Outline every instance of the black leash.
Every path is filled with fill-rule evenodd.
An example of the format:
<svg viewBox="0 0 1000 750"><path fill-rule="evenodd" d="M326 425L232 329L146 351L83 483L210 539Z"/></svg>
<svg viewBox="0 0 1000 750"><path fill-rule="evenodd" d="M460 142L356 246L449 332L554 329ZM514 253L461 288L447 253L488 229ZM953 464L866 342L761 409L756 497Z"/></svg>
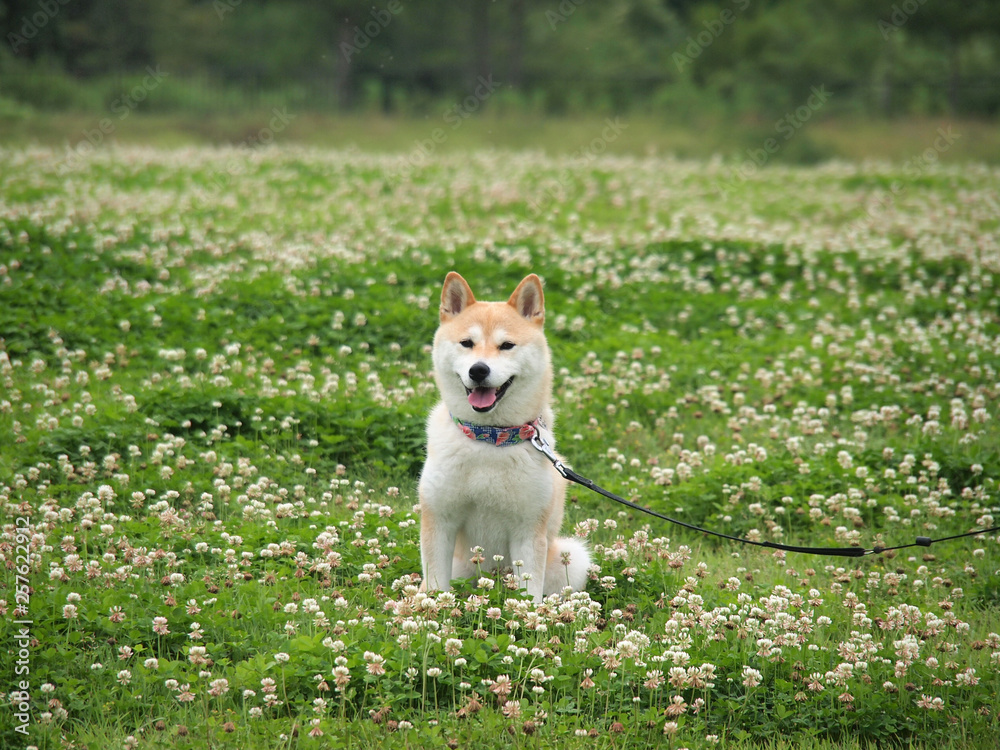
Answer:
<svg viewBox="0 0 1000 750"><path fill-rule="evenodd" d="M859 557L918 546L929 547L935 543L1000 531L1000 526L937 539L918 535L913 543L891 547L877 547L870 549L858 547L807 547L788 545L767 541L756 541L702 528L686 522L672 518L634 503L604 489L566 466L555 454L538 432L531 440L532 446L545 455L555 468L565 479L585 487L607 498L633 509L667 522L702 533L744 544L789 552L815 555L849 557Z"/></svg>

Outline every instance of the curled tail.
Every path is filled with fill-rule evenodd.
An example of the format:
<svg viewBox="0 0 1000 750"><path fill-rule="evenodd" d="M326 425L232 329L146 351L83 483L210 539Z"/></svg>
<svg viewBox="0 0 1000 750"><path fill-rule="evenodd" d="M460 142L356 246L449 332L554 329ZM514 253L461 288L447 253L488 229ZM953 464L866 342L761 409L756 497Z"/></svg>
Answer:
<svg viewBox="0 0 1000 750"><path fill-rule="evenodd" d="M554 593L558 593L568 586L575 591L582 591L586 586L591 560L589 551L583 541L575 538L558 538L550 548L546 568L543 595L547 596Z"/></svg>

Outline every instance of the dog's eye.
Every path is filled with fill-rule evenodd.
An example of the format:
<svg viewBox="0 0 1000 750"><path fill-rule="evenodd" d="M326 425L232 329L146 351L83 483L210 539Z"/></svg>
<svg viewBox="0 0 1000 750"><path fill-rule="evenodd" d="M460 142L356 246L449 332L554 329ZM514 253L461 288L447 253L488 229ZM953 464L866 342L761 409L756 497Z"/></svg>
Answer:
<svg viewBox="0 0 1000 750"><path fill-rule="evenodd" d="M514 342L505 341L499 347L500 351L512 350L515 346Z"/></svg>
<svg viewBox="0 0 1000 750"><path fill-rule="evenodd" d="M459 342L464 348L473 348L474 344L472 340L470 339L465 339Z"/></svg>

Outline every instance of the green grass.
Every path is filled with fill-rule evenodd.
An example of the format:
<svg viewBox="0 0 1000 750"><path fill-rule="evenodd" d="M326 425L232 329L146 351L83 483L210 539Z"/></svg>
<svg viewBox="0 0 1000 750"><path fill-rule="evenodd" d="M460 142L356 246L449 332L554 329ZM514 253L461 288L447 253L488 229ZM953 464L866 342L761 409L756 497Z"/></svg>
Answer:
<svg viewBox="0 0 1000 750"><path fill-rule="evenodd" d="M504 298L530 270L544 277L561 450L571 465L603 486L667 514L731 534L816 546L898 544L995 525L1000 464L996 343L1000 338L995 167L930 163L769 167L741 176L734 164L621 154L587 159L514 151L446 149L418 162L402 154L285 145L261 150L125 147L77 157L43 147L0 151L0 493L4 649L0 649L0 692L9 704L22 678L31 697L27 739L13 710L0 713L3 746L172 747L733 747L742 748L993 747L1000 676L1000 551L996 534L863 559L815 558L734 546L614 508L581 488L570 489L565 532L586 534L597 566L585 591L535 608L498 573L489 589L474 580L458 583L453 598L421 595L416 483L423 457L423 419L436 400L429 354L443 275L458 269L481 298ZM16 619L30 619L30 653L19 666Z"/></svg>

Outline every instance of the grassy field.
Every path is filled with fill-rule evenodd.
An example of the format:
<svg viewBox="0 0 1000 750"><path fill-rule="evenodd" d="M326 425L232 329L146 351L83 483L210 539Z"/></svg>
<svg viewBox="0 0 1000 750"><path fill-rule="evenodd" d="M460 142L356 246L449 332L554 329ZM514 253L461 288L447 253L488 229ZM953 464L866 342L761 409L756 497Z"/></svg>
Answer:
<svg viewBox="0 0 1000 750"><path fill-rule="evenodd" d="M713 115L659 117L638 113L618 117L592 116L555 117L506 112L496 107L483 114L462 119L455 115L455 105L439 104L422 116L328 115L281 106L237 113L153 114L130 112L123 118L107 111L44 113L27 110L15 116L0 109L0 143L10 147L48 146L84 150L109 144L173 147L255 144L279 111L285 120L275 134L274 142L377 153L413 153L439 127L448 137L429 144L435 156L487 149L543 151L554 156L569 155L588 148L610 121L619 123L619 132L602 144L602 154L708 159L719 158L741 161L772 137L778 146L767 158L775 163L807 165L835 159L891 161L902 164L932 147L940 127L955 134L947 149L939 150L934 158L949 164L976 162L995 164L1000 160L1000 131L994 122L971 119L919 117L880 119L788 113L779 116L730 118Z"/></svg>
<svg viewBox="0 0 1000 750"><path fill-rule="evenodd" d="M565 531L587 538L596 563L587 590L533 606L505 575L459 583L451 595L420 594L416 481L422 461L423 420L436 399L429 354L444 273L458 269L483 298L505 298L527 271L544 277L561 450L575 469L646 506L726 533L802 545L897 545L996 525L1000 471L999 170L978 164L946 165L934 129L905 160L802 168L603 153L601 125L565 156L499 150L374 153L295 146L265 148L0 149L0 492L3 640L0 656L0 745L46 748L368 747L667 748L995 747L1000 670L1000 537L992 534L859 559L809 557L723 543L613 507L582 489L571 490Z"/></svg>

